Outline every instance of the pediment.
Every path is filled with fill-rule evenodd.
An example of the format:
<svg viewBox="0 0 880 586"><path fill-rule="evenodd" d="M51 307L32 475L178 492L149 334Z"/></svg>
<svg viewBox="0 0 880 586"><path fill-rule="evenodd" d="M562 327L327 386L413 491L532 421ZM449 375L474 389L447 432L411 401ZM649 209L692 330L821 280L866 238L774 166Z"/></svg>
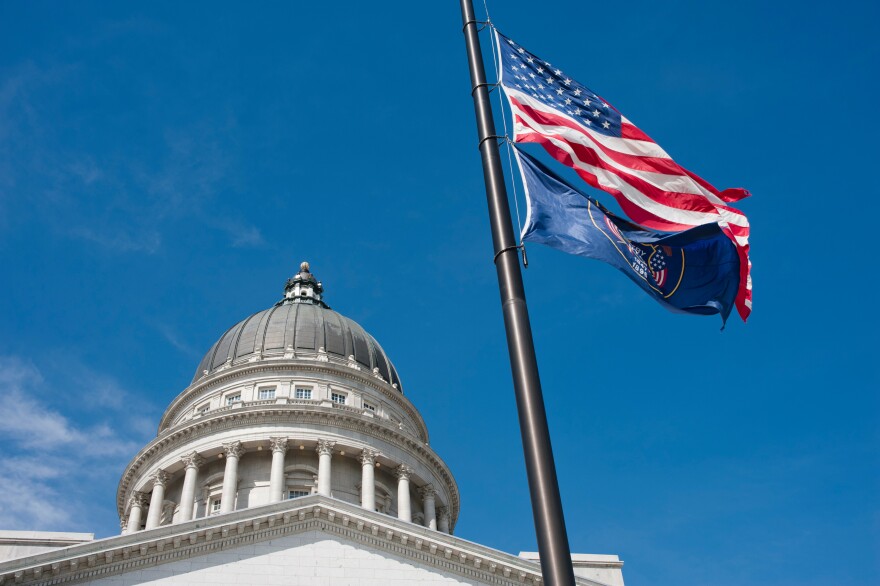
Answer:
<svg viewBox="0 0 880 586"><path fill-rule="evenodd" d="M202 583L242 585L252 583L293 584L310 583L337 584L384 583L393 576L411 583L521 585L542 583L539 564L487 547L330 498L314 495L87 543L0 564L0 584L102 584L175 584ZM600 582L578 578L578 585L603 586Z"/></svg>

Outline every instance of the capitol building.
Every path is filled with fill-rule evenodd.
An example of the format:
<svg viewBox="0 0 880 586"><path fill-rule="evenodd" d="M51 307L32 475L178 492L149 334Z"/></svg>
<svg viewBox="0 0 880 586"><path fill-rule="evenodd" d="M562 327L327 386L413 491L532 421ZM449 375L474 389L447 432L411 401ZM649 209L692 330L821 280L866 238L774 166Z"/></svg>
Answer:
<svg viewBox="0 0 880 586"><path fill-rule="evenodd" d="M430 445L426 423L408 398L394 365L377 341L358 324L328 307L322 285L303 262L298 273L287 281L281 301L242 320L223 333L199 363L191 383L170 403L159 421L157 436L136 454L122 472L116 498L121 535L95 540L90 533L0 531L0 584L90 584L113 586L146 584L319 585L460 584L533 585L542 583L537 553L504 553L453 535L463 506L453 473ZM572 558L578 585L623 586L622 563L615 555L574 554Z"/></svg>

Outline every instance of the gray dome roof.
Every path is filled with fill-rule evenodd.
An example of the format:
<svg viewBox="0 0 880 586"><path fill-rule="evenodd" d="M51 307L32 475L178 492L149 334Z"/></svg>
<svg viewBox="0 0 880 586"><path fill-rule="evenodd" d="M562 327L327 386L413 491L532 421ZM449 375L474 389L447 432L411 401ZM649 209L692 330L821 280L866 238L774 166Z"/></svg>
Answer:
<svg viewBox="0 0 880 586"><path fill-rule="evenodd" d="M345 361L352 355L357 363L371 372L375 369L382 378L402 391L402 385L394 367L379 344L356 322L330 309L321 299L322 286L308 271L308 263L302 263L302 272L288 280L285 290L285 298L273 307L257 313L241 321L224 333L205 355L198 367L192 382L216 371L227 364L235 365L264 357L278 357L292 351L296 357L315 357L322 349L332 362Z"/></svg>
<svg viewBox="0 0 880 586"><path fill-rule="evenodd" d="M266 357L283 355L287 347L292 347L296 355L316 355L321 347L327 352L328 356L345 360L353 355L356 362L371 372L375 367L384 379L402 389L396 370L378 343L356 322L330 309L317 305L292 303L281 305L256 313L233 326L214 344L201 361L194 377L193 382L205 375L205 371L212 373L228 362L235 364L247 362L256 355Z"/></svg>

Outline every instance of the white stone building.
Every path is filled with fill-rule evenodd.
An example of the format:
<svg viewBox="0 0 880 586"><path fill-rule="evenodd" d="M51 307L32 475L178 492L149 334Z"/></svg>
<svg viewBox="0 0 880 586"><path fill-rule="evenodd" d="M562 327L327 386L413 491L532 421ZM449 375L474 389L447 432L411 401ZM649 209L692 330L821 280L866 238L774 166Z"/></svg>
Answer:
<svg viewBox="0 0 880 586"><path fill-rule="evenodd" d="M459 584L537 584L541 582L537 553L507 554L452 536L460 511L460 495L452 473L428 443L428 431L418 411L406 397L395 368L377 342L355 322L331 310L323 300L323 288L303 262L300 272L287 281L282 301L243 320L224 333L203 358L191 383L172 401L160 421L158 435L133 458L123 473L116 496L122 535L94 541L90 535L0 531L0 584L235 584L375 585L428 583ZM624 586L618 556L578 554L572 557L579 584Z"/></svg>

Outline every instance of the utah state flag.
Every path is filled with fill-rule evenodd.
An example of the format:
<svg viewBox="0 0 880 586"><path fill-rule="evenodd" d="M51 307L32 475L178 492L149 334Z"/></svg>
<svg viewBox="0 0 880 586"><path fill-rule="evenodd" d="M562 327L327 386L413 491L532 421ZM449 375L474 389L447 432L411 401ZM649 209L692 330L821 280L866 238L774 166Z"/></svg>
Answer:
<svg viewBox="0 0 880 586"><path fill-rule="evenodd" d="M518 148L514 148L525 187L528 209L521 240L544 244L568 253L601 260L616 267L670 311L707 315L719 313L725 323L733 306L739 283L739 258L734 245L716 224L707 224L677 233L653 232L614 215L593 199L574 188L538 161Z"/></svg>

